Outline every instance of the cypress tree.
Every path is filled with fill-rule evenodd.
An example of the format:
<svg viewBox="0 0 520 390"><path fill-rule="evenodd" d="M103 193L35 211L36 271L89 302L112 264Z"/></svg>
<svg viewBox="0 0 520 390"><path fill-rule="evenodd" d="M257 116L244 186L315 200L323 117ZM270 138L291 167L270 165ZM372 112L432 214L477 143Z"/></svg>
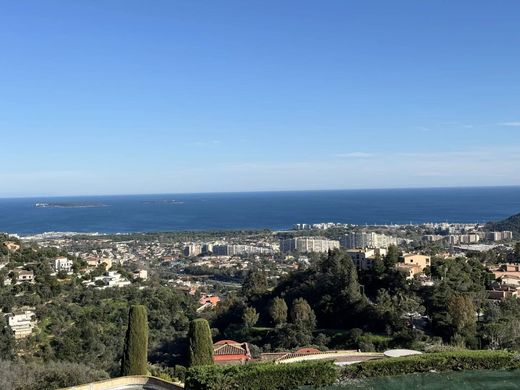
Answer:
<svg viewBox="0 0 520 390"><path fill-rule="evenodd" d="M128 326L125 342L125 346L122 360L121 371L121 376L134 375L147 375L148 332L147 312L145 307L142 305L135 305L130 308Z"/></svg>
<svg viewBox="0 0 520 390"><path fill-rule="evenodd" d="M213 343L210 328L206 319L194 319L190 324L188 338L189 336L189 366L209 365L213 364Z"/></svg>

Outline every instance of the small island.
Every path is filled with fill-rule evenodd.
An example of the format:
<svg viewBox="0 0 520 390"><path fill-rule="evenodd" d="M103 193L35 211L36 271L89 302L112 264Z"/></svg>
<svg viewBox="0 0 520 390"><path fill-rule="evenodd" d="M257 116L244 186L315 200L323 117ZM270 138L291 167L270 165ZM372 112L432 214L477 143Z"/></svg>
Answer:
<svg viewBox="0 0 520 390"><path fill-rule="evenodd" d="M184 202L175 200L164 199L162 200L150 200L142 201L143 204L170 204L177 205L184 204Z"/></svg>
<svg viewBox="0 0 520 390"><path fill-rule="evenodd" d="M94 202L52 202L50 203L36 203L35 206L37 208L91 208L108 207L108 205L102 203Z"/></svg>

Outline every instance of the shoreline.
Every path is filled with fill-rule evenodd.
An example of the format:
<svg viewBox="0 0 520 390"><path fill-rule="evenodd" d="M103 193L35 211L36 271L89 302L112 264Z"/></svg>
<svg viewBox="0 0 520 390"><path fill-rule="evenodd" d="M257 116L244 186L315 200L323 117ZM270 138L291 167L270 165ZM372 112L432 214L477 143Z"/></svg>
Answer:
<svg viewBox="0 0 520 390"><path fill-rule="evenodd" d="M90 231L86 232L74 231L47 231L23 234L14 232L0 231L0 232L23 240L40 239L56 239L65 237L84 236L98 237L101 236L123 236L138 235L161 234L203 233L228 233L249 231L256 232L269 231L274 234L283 233L324 233L327 229L311 229L301 230L290 227L283 229L267 227L249 228L193 229L163 230L112 232ZM467 225L482 226L486 225L478 222L430 222L414 224L413 223L405 224L376 224L372 225L366 224L361 225L342 223L336 223L343 226L337 226L332 228L349 230L356 229L367 229L371 230L378 229L395 229L409 227L417 228L429 225L449 224L450 225Z"/></svg>

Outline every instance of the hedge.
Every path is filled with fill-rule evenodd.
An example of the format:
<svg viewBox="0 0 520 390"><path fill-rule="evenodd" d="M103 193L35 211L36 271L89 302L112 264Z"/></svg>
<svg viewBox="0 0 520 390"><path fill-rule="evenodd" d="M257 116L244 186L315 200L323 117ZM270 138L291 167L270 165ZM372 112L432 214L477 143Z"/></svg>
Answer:
<svg viewBox="0 0 520 390"><path fill-rule="evenodd" d="M435 371L487 370L507 369L520 368L520 362L517 358L517 355L506 351L463 351L435 353L399 358L390 358L379 360L368 361L358 364L345 367L340 371L340 380L369 378L374 377L392 376Z"/></svg>
<svg viewBox="0 0 520 390"><path fill-rule="evenodd" d="M284 364L262 363L237 366L208 366L192 367L186 373L185 390L264 390L268 389L279 390L293 390L305 385L316 387L331 385L337 381L337 370L331 362L303 362L305 363Z"/></svg>

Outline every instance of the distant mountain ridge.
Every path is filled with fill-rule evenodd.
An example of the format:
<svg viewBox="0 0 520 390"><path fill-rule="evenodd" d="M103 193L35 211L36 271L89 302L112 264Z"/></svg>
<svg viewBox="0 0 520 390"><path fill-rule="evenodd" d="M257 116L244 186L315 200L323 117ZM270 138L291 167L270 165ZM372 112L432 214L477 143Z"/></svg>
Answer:
<svg viewBox="0 0 520 390"><path fill-rule="evenodd" d="M487 230L494 231L512 231L516 236L520 235L520 213L519 213L501 221L495 222L489 222L486 226Z"/></svg>

